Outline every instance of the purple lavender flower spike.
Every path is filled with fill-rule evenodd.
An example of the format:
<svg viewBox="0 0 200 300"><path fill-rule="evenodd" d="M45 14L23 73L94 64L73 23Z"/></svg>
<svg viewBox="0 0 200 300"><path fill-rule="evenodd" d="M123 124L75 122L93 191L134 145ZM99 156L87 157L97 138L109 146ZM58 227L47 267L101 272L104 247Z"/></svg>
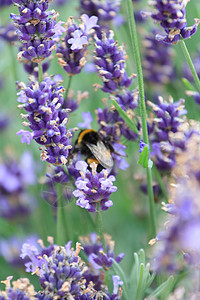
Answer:
<svg viewBox="0 0 200 300"><path fill-rule="evenodd" d="M57 14L54 10L48 12L49 5L48 1L43 2L42 0L37 1L33 6L31 1L12 0L17 6L19 11L19 15L11 14L11 18L13 21L16 28L16 32L20 41L21 41L23 45L22 50L18 54L18 60L28 60L33 62L40 63L46 58L50 56L53 50L55 50L55 43L52 37L55 33L55 29Z"/></svg>
<svg viewBox="0 0 200 300"><path fill-rule="evenodd" d="M155 1L151 1L150 4L154 6L156 10L152 13L151 12L151 17L165 29L166 35L162 35L158 34L156 37L157 40L162 41L166 43L177 43L180 38L186 39L192 36L196 32L199 21L198 19L195 19L195 23L192 27L187 27L186 13L185 11L188 0L185 1L181 0L159 0Z"/></svg>
<svg viewBox="0 0 200 300"><path fill-rule="evenodd" d="M73 193L74 196L79 198L77 199L76 204L81 207L86 209L91 212L96 212L97 208L97 203L100 203L101 210L106 210L114 204L109 198L112 192L116 192L117 187L113 186L113 181L115 181L115 177L112 175L108 176L108 172L104 169L98 174L96 170L97 166L95 163L90 164L91 171L88 170L88 165L85 161L80 161L76 163L76 169L80 171L81 176L77 178L75 184L77 188Z"/></svg>
<svg viewBox="0 0 200 300"><path fill-rule="evenodd" d="M152 144L152 158L160 170L165 171L163 170L170 171L176 164L176 157L179 152L184 150L189 137L188 132L183 132L182 125L184 121L183 117L187 112L184 107L184 98L174 103L172 97L169 98L169 101L164 101L163 97L158 97L158 103L157 105L148 101L147 103L152 107L154 112L156 116L153 120L153 130L150 135L150 137Z"/></svg>
<svg viewBox="0 0 200 300"><path fill-rule="evenodd" d="M16 32L14 25L11 23L9 23L6 27L0 26L0 38L1 38L6 41L10 43L12 43L16 41L17 41L18 38Z"/></svg>
<svg viewBox="0 0 200 300"><path fill-rule="evenodd" d="M105 1L97 0L89 0L91 1L84 0L80 0L80 4L82 12L84 12L88 14L88 16L93 16L93 15L98 17L100 21L108 21L113 20L119 11L120 7L120 0L109 0Z"/></svg>
<svg viewBox="0 0 200 300"><path fill-rule="evenodd" d="M144 40L143 42L144 48L144 56L143 63L144 77L147 82L160 84L164 85L174 79L175 75L174 67L172 63L173 54L174 54L172 47L170 45L161 43L155 39L154 35L156 30L152 29L152 34L147 35Z"/></svg>
<svg viewBox="0 0 200 300"><path fill-rule="evenodd" d="M179 118L181 117L187 113L186 109L184 107L184 99L180 99L179 101L175 102L173 102L173 98L171 97L170 96L169 101L165 101L162 97L158 97L158 105L152 103L152 102L148 101L148 105L152 107L153 110L157 117L154 121L156 125L154 128L156 136L156 140L159 141L168 141L169 139L169 133L171 132L176 133L183 122L183 119Z"/></svg>
<svg viewBox="0 0 200 300"><path fill-rule="evenodd" d="M80 73L86 62L87 48L89 41L89 34L92 28L97 27L96 22L97 24L97 19L94 17L89 18L87 15L82 15L82 21L78 26L74 21L72 17L68 19L65 25L66 32L64 37L61 42L57 47L56 56L59 58L58 61L61 66L70 76Z"/></svg>
<svg viewBox="0 0 200 300"><path fill-rule="evenodd" d="M27 164L25 169L22 161L19 163L13 160L8 160L0 164L0 216L9 220L25 217L29 215L32 212L36 205L35 199L34 199L29 195L27 195L27 189L26 191L27 186L31 185L35 183L35 177L32 163L31 165L30 159L28 163L26 158ZM25 157L22 156L22 160L25 161ZM25 170L26 171L31 174L25 174Z"/></svg>
<svg viewBox="0 0 200 300"><path fill-rule="evenodd" d="M81 249L80 243L76 243L76 250L71 249L71 241L64 247L58 246L53 243L53 238L48 238L50 243L50 247L44 247L43 243L40 239L40 244L43 248L39 250L33 250L32 253L28 249L28 243L26 248L23 252L23 256L28 255L31 261L30 263L37 269L36 273L39 278L42 289L37 295L37 299L53 299L58 296L64 299L82 299L81 297L85 292L86 287L84 280L84 274L88 269L85 264L78 255ZM33 245L29 244L29 249L31 249ZM88 287L88 293L90 292L89 285ZM85 299L93 299L91 298L82 298ZM30 268L30 272L32 272L32 268Z"/></svg>
<svg viewBox="0 0 200 300"><path fill-rule="evenodd" d="M31 243L37 243L38 238L35 236L26 237L26 239L21 237L15 236L11 236L11 237L7 239L3 238L0 241L0 254L11 266L16 267L22 267L24 266L24 262L20 256L21 248L25 240L27 240Z"/></svg>
<svg viewBox="0 0 200 300"><path fill-rule="evenodd" d="M11 286L11 281L13 277L11 276L10 276L5 280L1 282L5 284L5 291L1 290L0 293L0 298L1 300L8 299L19 299L24 300L35 299L36 291L34 290L34 286L31 284L30 283L28 278L21 278L17 280L12 282L13 286Z"/></svg>
<svg viewBox="0 0 200 300"><path fill-rule="evenodd" d="M106 234L104 235L105 241L106 253L104 253L103 248L103 246L99 236L95 233L93 233L87 236L81 237L80 236L80 240L83 246L83 250L86 254L88 256L88 260L92 265L95 270L99 270L103 268L104 270L108 270L113 264L114 259L117 263L120 263L124 257L124 253L121 253L115 257L114 248L115 243L112 241L111 236Z"/></svg>
<svg viewBox="0 0 200 300"><path fill-rule="evenodd" d="M106 34L102 34L102 38L100 40L96 35L95 37L96 41L95 46L95 55L94 59L97 70L99 75L102 79L104 84L102 88L103 91L111 94L115 94L122 88L126 88L130 86L132 82L132 76L128 77L127 73L125 69L125 55L123 47L117 47L117 43L114 39L114 33L110 30L108 37Z"/></svg>
<svg viewBox="0 0 200 300"><path fill-rule="evenodd" d="M5 114L4 113L0 113L0 132L5 131L8 126L10 122L10 118Z"/></svg>
<svg viewBox="0 0 200 300"><path fill-rule="evenodd" d="M65 128L68 121L68 109L61 108L64 102L62 94L64 90L59 81L54 81L48 77L43 81L39 85L37 81L31 83L27 86L23 83L18 83L22 90L19 94L18 102L19 100L23 103L17 107L24 108L27 112L27 114L21 114L22 118L27 120L28 122L24 121L23 125L29 127L32 131L32 133L20 132L23 136L23 141L30 141L30 134L37 143L41 145L40 149L42 150L41 159L54 164L66 164L69 151L71 147L69 144L69 140L71 133Z"/></svg>

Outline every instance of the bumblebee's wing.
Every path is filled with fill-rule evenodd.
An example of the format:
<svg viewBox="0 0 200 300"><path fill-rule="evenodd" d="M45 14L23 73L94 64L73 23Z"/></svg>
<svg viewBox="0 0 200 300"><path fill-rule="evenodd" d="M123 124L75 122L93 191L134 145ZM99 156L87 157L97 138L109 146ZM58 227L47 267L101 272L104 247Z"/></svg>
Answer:
<svg viewBox="0 0 200 300"><path fill-rule="evenodd" d="M90 150L94 156L104 168L109 168L110 170L113 166L113 160L110 151L101 140L97 142L97 145L93 144L86 143L87 146Z"/></svg>

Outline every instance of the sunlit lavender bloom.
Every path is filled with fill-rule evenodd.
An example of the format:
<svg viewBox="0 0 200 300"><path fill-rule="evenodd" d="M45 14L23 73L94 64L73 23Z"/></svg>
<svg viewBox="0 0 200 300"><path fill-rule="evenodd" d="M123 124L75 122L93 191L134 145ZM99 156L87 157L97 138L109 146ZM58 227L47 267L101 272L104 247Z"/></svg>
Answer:
<svg viewBox="0 0 200 300"><path fill-rule="evenodd" d="M37 244L37 242L38 238L35 236L26 237L26 238L15 236L13 236L7 239L3 238L0 241L0 255L11 265L15 267L22 267L24 266L24 262L20 256L22 244L26 241L24 240L30 241L28 242Z"/></svg>
<svg viewBox="0 0 200 300"><path fill-rule="evenodd" d="M8 6L12 4L13 3L12 0L0 0L0 7Z"/></svg>
<svg viewBox="0 0 200 300"><path fill-rule="evenodd" d="M104 270L108 270L113 264L114 259L117 263L120 263L124 256L124 253L120 253L119 255L115 257L114 250L114 241L111 240L111 236L107 235L105 235L106 253L104 253L102 242L100 240L99 236L97 236L95 232L90 235L85 237L81 237L80 239L83 246L83 250L86 254L88 257L88 261L92 264L93 268L98 270L103 268Z"/></svg>
<svg viewBox="0 0 200 300"><path fill-rule="evenodd" d="M91 171L88 170L88 165L85 161L80 161L76 163L76 169L80 171L81 176L76 180L75 184L77 188L72 194L79 199L75 203L82 208L84 208L91 212L97 212L99 203L101 210L106 210L114 204L109 198L111 194L117 190L117 187L113 186L113 181L115 181L115 177L112 175L108 176L108 172L104 168L99 174L96 169L97 165L94 163L90 164Z"/></svg>
<svg viewBox="0 0 200 300"><path fill-rule="evenodd" d="M16 32L15 26L11 23L9 23L6 27L0 26L0 38L1 38L6 41L10 43L17 41L18 39Z"/></svg>
<svg viewBox="0 0 200 300"><path fill-rule="evenodd" d="M86 287L83 280L84 274L88 269L85 264L78 255L81 249L79 242L76 245L76 250L71 249L71 242L68 242L64 247L58 246L53 243L53 239L48 238L51 244L51 249L46 249L46 247L42 246L43 247L42 251L33 248L32 245L24 244L24 248L22 254L25 258L27 254L31 261L32 266L30 269L30 273L33 268L38 268L36 273L39 278L42 290L38 292L37 299L54 299L54 297L59 296L64 299L71 299L69 298L79 299L85 292ZM41 246L43 241L40 241ZM89 287L88 292L89 294Z"/></svg>
<svg viewBox="0 0 200 300"><path fill-rule="evenodd" d="M19 12L19 15L11 14L11 19L13 20L14 24L17 29L17 34L19 39L23 44L22 51L18 55L18 59L23 61L23 59L30 60L39 63L45 59L45 58L50 56L52 52L55 48L54 42L52 38L55 32L54 29L56 22L55 20L57 16L56 12L53 10L48 12L49 5L48 1L42 2L44 1L40 0L34 3L27 1L17 0L12 2L14 2L18 8Z"/></svg>
<svg viewBox="0 0 200 300"><path fill-rule="evenodd" d="M180 38L186 39L192 36L196 32L199 21L198 19L195 19L195 25L191 26L192 27L187 27L186 13L185 11L188 0L185 1L181 0L156 0L158 1L153 0L149 3L154 6L156 10L150 16L163 27L166 33L166 35L157 34L156 39L162 41L166 43L177 43Z"/></svg>
<svg viewBox="0 0 200 300"><path fill-rule="evenodd" d="M11 283L11 281L13 277L14 276L10 276L5 280L1 282L5 284L5 291L1 290L0 293L0 298L1 300L12 299L17 299L24 300L35 299L36 291L34 290L34 286L31 284L30 283L28 278L21 278L17 280L12 282L12 286Z"/></svg>
<svg viewBox="0 0 200 300"><path fill-rule="evenodd" d="M75 23L73 18L69 18L65 25L66 32L64 37L61 42L57 47L57 52L56 56L59 58L58 61L61 66L69 75L72 75L80 73L86 62L87 48L89 41L89 33L91 29L97 26L96 24L97 20L93 21L87 15L81 16L82 22L78 25Z"/></svg>
<svg viewBox="0 0 200 300"><path fill-rule="evenodd" d="M100 40L96 35L95 51L95 55L94 59L99 75L102 79L104 84L102 88L103 91L108 93L115 94L122 88L126 88L130 86L132 82L132 76L128 77L127 73L125 69L125 54L124 50L122 46L117 47L117 43L114 39L114 34L111 30L107 37L106 34L102 34L102 38Z"/></svg>
<svg viewBox="0 0 200 300"><path fill-rule="evenodd" d="M69 138L72 134L65 128L68 121L68 110L63 108L62 107L64 100L62 94L64 92L64 88L47 76L44 81L39 84L37 81L31 83L27 86L23 83L18 83L22 90L19 94L18 101L23 103L18 108L24 108L29 114L21 114L22 119L27 119L28 122L24 121L22 124L31 129L33 138L38 144L42 145L41 150L42 150L41 159L50 163L66 164L68 153L70 147L69 142ZM25 141L26 136L23 136Z"/></svg>
<svg viewBox="0 0 200 300"><path fill-rule="evenodd" d="M120 0L105 0L89 0L91 1L85 0L80 0L80 4L82 12L84 12L88 14L89 16L93 16L93 15L98 17L100 21L108 21L113 20L119 11L120 7Z"/></svg>
<svg viewBox="0 0 200 300"><path fill-rule="evenodd" d="M159 42L159 41L155 40L154 33L155 35L155 29L153 29L152 34L148 34L143 41L144 50L143 69L144 77L146 81L152 83L163 84L163 85L171 81L175 76L175 72L174 67L172 63L173 54L173 50L171 46Z"/></svg>

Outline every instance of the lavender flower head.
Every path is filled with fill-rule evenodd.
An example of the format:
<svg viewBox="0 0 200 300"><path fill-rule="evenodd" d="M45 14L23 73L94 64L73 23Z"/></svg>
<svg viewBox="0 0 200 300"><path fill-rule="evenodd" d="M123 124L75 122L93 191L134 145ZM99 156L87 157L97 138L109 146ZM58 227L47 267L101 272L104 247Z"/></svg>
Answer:
<svg viewBox="0 0 200 300"><path fill-rule="evenodd" d="M99 173L97 173L97 164L94 163L90 164L91 171L88 170L88 165L85 161L80 161L76 163L76 169L79 170L81 176L77 178L75 184L77 188L73 193L74 196L79 198L76 202L77 205L88 210L90 212L97 212L99 204L101 210L106 210L114 204L109 198L112 192L116 192L117 187L113 186L113 181L115 181L115 177L112 175L108 176L108 171L104 169Z"/></svg>
<svg viewBox="0 0 200 300"><path fill-rule="evenodd" d="M114 250L114 241L112 241L111 236L106 234L104 235L105 241L106 253L104 253L103 248L102 242L100 241L100 237L95 233L93 233L88 236L84 237L80 237L80 240L83 246L83 250L86 254L88 256L88 260L91 264L94 269L96 270L100 270L102 269L107 270L112 267L114 259L117 263L120 263L124 256L124 253L121 253L115 257Z"/></svg>
<svg viewBox="0 0 200 300"><path fill-rule="evenodd" d="M148 105L152 107L155 114L157 118L153 118L153 130L150 137L152 144L152 158L155 163L160 170L167 171L171 170L176 164L176 157L179 152L184 151L187 142L190 136L189 132L185 131L184 126L184 119L183 117L187 112L184 107L184 98L174 103L172 97L169 98L169 101L164 101L163 97L159 97L157 105L148 101Z"/></svg>
<svg viewBox="0 0 200 300"><path fill-rule="evenodd" d="M59 58L58 61L61 66L70 76L80 73L86 62L87 48L89 41L89 35L92 29L98 27L97 22L98 18L94 16L89 18L86 14L81 16L81 22L78 26L72 17L69 18L65 25L65 35L63 39L61 39L61 44L59 44L57 48L56 55Z"/></svg>
<svg viewBox="0 0 200 300"><path fill-rule="evenodd" d="M12 299L29 300L33 300L35 299L36 291L34 290L34 286L31 284L30 283L28 278L21 278L17 280L12 282L12 286L11 283L11 281L13 277L14 276L10 276L4 281L1 282L5 284L5 291L0 291L0 298L1 300Z"/></svg>
<svg viewBox="0 0 200 300"><path fill-rule="evenodd" d="M192 36L196 32L199 21L198 19L195 19L195 23L192 27L187 27L186 13L185 11L188 0L156 0L158 1L153 0L148 2L155 7L155 11L150 16L165 29L166 35L162 35L158 34L156 37L157 40L160 40L166 43L177 43L180 38L186 39Z"/></svg>
<svg viewBox="0 0 200 300"><path fill-rule="evenodd" d="M178 155L177 162L178 160L177 166L173 172L176 184L174 184L171 192L170 203L163 203L163 210L169 214L169 219L166 228L156 237L156 241L159 241L158 246L161 245L161 248L157 252L154 262L154 266L157 270L161 271L165 270L172 271L183 268L184 266L188 267L190 265L199 265L200 243L199 244L200 224L200 215L199 194L200 190L199 169L200 140L199 133L196 133L190 138L186 146L186 150Z"/></svg>
<svg viewBox="0 0 200 300"><path fill-rule="evenodd" d="M164 85L168 83L172 80L174 79L175 75L174 66L172 62L173 55L174 53L172 48L170 45L161 43L159 41L155 40L154 33L155 35L155 29L153 29L151 34L146 35L144 40L143 41L144 50L143 69L144 73L144 77L147 82L152 83L160 84Z"/></svg>
<svg viewBox="0 0 200 300"><path fill-rule="evenodd" d="M118 47L117 43L114 39L114 34L111 30L108 35L103 33L100 39L96 36L95 37L96 41L95 46L95 55L94 59L97 70L99 75L102 79L104 84L102 88L103 91L112 94L116 94L122 88L126 88L130 86L132 82L132 76L128 77L127 73L125 69L125 54L124 50L122 46Z"/></svg>
<svg viewBox="0 0 200 300"><path fill-rule="evenodd" d="M89 0L91 1L85 0L80 0L80 5L82 12L84 12L88 14L89 16L93 16L93 15L98 17L100 21L109 21L114 19L119 11L120 7L120 0Z"/></svg>
<svg viewBox="0 0 200 300"><path fill-rule="evenodd" d="M11 266L16 267L22 267L24 266L24 262L20 256L21 249L22 245L25 241L25 240L30 242L32 244L37 244L37 239L39 239L35 236L30 236L25 238L27 239L17 236L12 236L6 239L4 238L0 239L0 254Z"/></svg>
<svg viewBox="0 0 200 300"><path fill-rule="evenodd" d="M23 83L18 83L22 90L18 93L18 97L17 101L23 103L17 106L23 108L27 111L27 114L21 114L22 119L28 119L22 123L25 127L29 127L33 132L21 130L16 134L22 135L22 142L30 143L33 138L37 143L41 145L40 149L42 150L41 159L50 163L66 164L69 150L72 146L68 144L71 133L65 128L68 121L68 109L62 108L64 100L62 94L64 92L64 88L58 82L48 77L39 84L37 81L33 81L27 86Z"/></svg>
<svg viewBox="0 0 200 300"><path fill-rule="evenodd" d="M14 25L11 23L8 24L8 25L4 27L5 26L0 26L0 38L1 38L6 41L10 43L12 43L18 40L16 32Z"/></svg>
<svg viewBox="0 0 200 300"><path fill-rule="evenodd" d="M20 163L14 160L8 160L0 164L0 216L7 219L16 219L16 218L29 215L36 205L35 200L29 195L27 195L27 186L31 185L35 183L35 178L34 167L32 157L29 153L26 152L22 155Z"/></svg>
<svg viewBox="0 0 200 300"><path fill-rule="evenodd" d="M187 111L184 107L184 99L180 99L179 101L175 102L173 102L173 98L169 96L169 101L164 100L162 97L158 97L158 103L157 105L149 101L148 100L148 105L151 106L157 118L154 119L155 125L154 130L156 137L156 141L165 141L169 140L169 134L170 132L175 133L179 130L179 126L183 123L183 119L181 117L185 115Z"/></svg>
<svg viewBox="0 0 200 300"><path fill-rule="evenodd" d="M45 58L50 56L52 52L55 48L55 44L52 38L55 32L54 28L56 24L57 13L53 10L51 11L47 11L49 7L49 1L45 1L39 0L35 2L24 0L26 1L18 0L13 0L14 4L18 7L19 15L11 14L11 19L13 20L19 40L23 43L22 51L18 55L18 60L30 60L33 62L39 63L45 59Z"/></svg>
<svg viewBox="0 0 200 300"><path fill-rule="evenodd" d="M58 296L64 299L92 299L89 286L87 287L87 291L85 285L84 274L88 269L85 264L78 255L81 249L80 244L77 242L75 251L71 246L71 242L68 242L64 247L58 246L53 243L53 239L49 237L48 240L50 242L50 246L46 248L40 239L41 250L39 250L31 244L24 244L21 255L24 259L27 255L30 259L30 267L32 267L27 269L28 273L35 269L36 273L39 278L42 289L37 295L37 299L53 299ZM82 295L85 295L89 298L81 298Z"/></svg>

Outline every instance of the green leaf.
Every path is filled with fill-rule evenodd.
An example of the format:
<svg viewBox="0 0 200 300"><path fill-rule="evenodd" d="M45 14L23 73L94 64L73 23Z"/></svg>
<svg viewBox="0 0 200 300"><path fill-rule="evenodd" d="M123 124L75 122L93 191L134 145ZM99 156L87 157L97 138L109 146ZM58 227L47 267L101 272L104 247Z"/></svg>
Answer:
<svg viewBox="0 0 200 300"><path fill-rule="evenodd" d="M159 286L150 296L151 297L157 297L161 295L163 296L167 296L171 291L173 287L174 281L174 277L172 276L170 276L167 281L166 281Z"/></svg>
<svg viewBox="0 0 200 300"><path fill-rule="evenodd" d="M140 155L140 157L138 161L138 164L144 167L145 168L152 168L153 164L152 160L150 159L149 158L149 150L147 145L145 146L144 146L143 150Z"/></svg>
<svg viewBox="0 0 200 300"><path fill-rule="evenodd" d="M182 80L187 90L189 90L196 91L195 87L185 78L182 78Z"/></svg>
<svg viewBox="0 0 200 300"><path fill-rule="evenodd" d="M112 102L119 114L123 119L130 129L134 131L135 133L139 134L139 132L134 122L129 118L127 114L119 105L114 99Z"/></svg>
<svg viewBox="0 0 200 300"><path fill-rule="evenodd" d="M139 249L141 250L138 253L134 253L134 263L132 268L130 277L128 294L130 299L140 300L144 299L144 297L145 293L150 286L155 277L155 274L151 274L149 270L150 270L150 265L148 262L146 265L145 253L143 249Z"/></svg>

